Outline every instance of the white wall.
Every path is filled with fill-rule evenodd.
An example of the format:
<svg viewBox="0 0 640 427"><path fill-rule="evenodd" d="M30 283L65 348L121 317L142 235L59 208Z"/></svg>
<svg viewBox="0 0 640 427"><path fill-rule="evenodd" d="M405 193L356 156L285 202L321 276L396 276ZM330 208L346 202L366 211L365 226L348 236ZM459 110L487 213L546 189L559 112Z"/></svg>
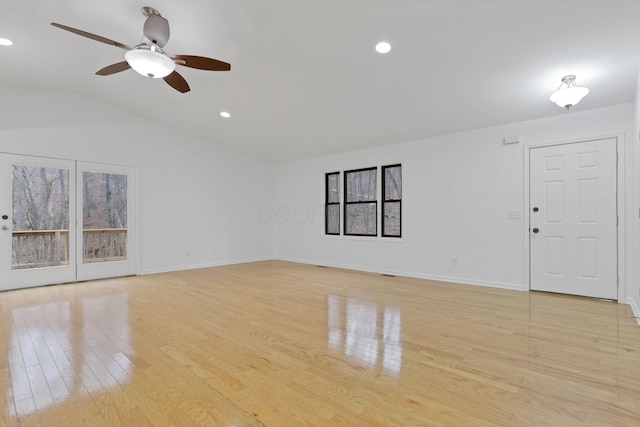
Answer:
<svg viewBox="0 0 640 427"><path fill-rule="evenodd" d="M583 112L571 112L548 118L386 146L292 163L278 166L275 173L275 207L264 216L276 225L276 257L283 259L388 273L518 289L525 289L525 211L521 220L507 220L507 210L524 209L524 152L527 145L554 141L623 133L629 135L633 126L633 104L626 104ZM403 163L403 237L400 242L393 239L323 236L324 173L395 163ZM503 137L520 135L522 144L503 145ZM457 259L457 266L452 265L452 257Z"/></svg>
<svg viewBox="0 0 640 427"><path fill-rule="evenodd" d="M271 258L273 254L273 226L258 219L259 208L272 202L272 168L263 162L231 151L203 140L129 114L84 97L66 93L4 86L0 87L0 152L16 153L95 162L129 165L138 167L140 244L139 273L147 273Z"/></svg>
<svg viewBox="0 0 640 427"><path fill-rule="evenodd" d="M524 148L530 144L625 132L625 162L628 172L625 218L629 237L627 255L634 261L640 254L640 145L636 137L640 131L640 100L637 95L635 103L513 124L273 166L81 96L45 90L0 86L0 152L26 154L137 166L139 182L140 274L260 259L276 258L382 272L520 289L525 287L524 211L522 220L507 220L507 209L524 209ZM324 237L324 173L391 163L403 163L403 240L372 238ZM627 301L639 307L640 263L627 262ZM503 137L520 134L522 144L504 146ZM457 258L458 266L451 265L451 258Z"/></svg>

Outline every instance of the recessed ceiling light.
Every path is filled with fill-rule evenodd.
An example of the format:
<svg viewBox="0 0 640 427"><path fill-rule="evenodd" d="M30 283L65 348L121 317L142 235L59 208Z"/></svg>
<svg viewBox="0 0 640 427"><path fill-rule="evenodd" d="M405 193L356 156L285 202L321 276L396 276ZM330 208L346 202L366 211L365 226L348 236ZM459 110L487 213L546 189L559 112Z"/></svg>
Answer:
<svg viewBox="0 0 640 427"><path fill-rule="evenodd" d="M391 45L387 42L381 42L376 45L376 51L379 53L383 54L388 53L391 49Z"/></svg>
<svg viewBox="0 0 640 427"><path fill-rule="evenodd" d="M6 46L10 46L14 44L13 43L11 40L4 38L0 38L0 45Z"/></svg>
<svg viewBox="0 0 640 427"><path fill-rule="evenodd" d="M220 116L224 118L230 118L231 116L232 115L228 112L224 111L220 113Z"/></svg>

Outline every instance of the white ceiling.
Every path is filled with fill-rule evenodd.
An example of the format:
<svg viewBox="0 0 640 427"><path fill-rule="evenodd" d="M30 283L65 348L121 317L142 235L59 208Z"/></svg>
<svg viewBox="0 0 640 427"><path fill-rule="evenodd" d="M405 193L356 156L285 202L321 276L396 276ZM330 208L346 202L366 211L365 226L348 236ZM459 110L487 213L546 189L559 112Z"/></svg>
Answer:
<svg viewBox="0 0 640 427"><path fill-rule="evenodd" d="M14 40L14 47L0 47L0 84L75 92L170 125L231 148L275 163L559 114L571 114L549 102L548 97L565 74L577 74L579 83L592 91L572 112L633 101L640 58L640 0L287 0L140 0L1 0L0 5L0 36ZM212 72L178 67L193 90L182 95L161 80L147 79L130 70L104 78L93 73L105 66L123 60L124 51L50 26L53 21L132 45L142 42L143 6L152 6L170 21L171 39L164 49L170 54L187 54L213 57L233 64L230 73ZM390 42L394 49L387 55L376 54L373 46L382 39ZM231 111L232 119L221 119L219 111Z"/></svg>

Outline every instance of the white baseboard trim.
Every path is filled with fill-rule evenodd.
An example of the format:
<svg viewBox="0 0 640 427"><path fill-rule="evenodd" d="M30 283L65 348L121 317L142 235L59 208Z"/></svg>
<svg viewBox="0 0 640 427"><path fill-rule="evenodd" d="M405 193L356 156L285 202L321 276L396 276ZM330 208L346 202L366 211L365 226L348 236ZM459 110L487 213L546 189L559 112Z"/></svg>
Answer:
<svg viewBox="0 0 640 427"><path fill-rule="evenodd" d="M630 304L633 313L636 318L637 323L640 325L640 307L636 304L635 300L631 298L627 298L626 301L629 306Z"/></svg>
<svg viewBox="0 0 640 427"><path fill-rule="evenodd" d="M254 258L216 262L193 265L181 266L170 267L159 269L155 269L145 270L141 271L139 275L147 275L165 273L180 271L192 270L206 268L216 267L248 263L254 262L269 261L274 258L268 257L261 257L259 258Z"/></svg>
<svg viewBox="0 0 640 427"><path fill-rule="evenodd" d="M329 263L331 264L310 260L291 258L279 257L275 260L315 265L321 265L331 267L381 274L389 274L398 276L422 279L459 284L480 286L487 287L521 291L525 291L524 285L503 282L481 281L462 277L444 276L426 274L392 270L383 270L372 268L352 265Z"/></svg>

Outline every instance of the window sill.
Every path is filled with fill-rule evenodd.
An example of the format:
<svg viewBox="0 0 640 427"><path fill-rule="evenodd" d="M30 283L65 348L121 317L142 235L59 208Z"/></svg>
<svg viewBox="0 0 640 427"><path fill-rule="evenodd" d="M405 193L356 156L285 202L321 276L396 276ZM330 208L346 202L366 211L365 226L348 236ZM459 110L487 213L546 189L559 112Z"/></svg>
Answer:
<svg viewBox="0 0 640 427"><path fill-rule="evenodd" d="M361 236L339 235L328 235L324 234L322 237L329 240L355 241L371 242L386 243L404 243L404 238L391 237L369 236Z"/></svg>

